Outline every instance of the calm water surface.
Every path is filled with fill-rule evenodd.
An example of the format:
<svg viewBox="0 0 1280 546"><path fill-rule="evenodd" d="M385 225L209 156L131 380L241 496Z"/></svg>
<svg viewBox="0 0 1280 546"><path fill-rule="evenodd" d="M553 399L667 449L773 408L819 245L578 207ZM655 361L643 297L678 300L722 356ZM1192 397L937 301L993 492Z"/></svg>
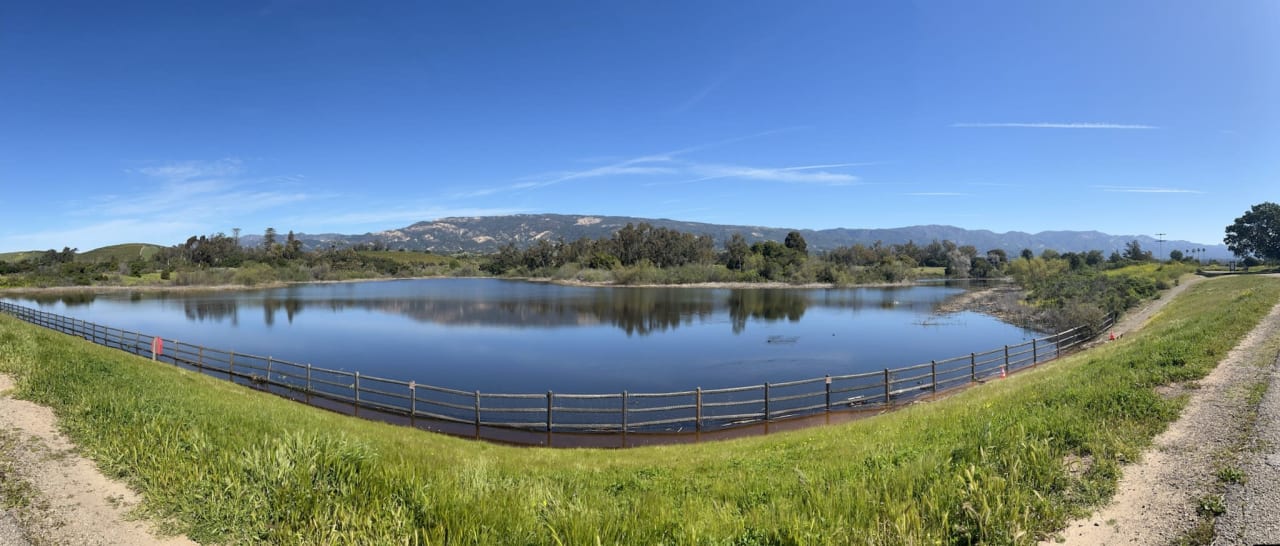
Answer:
<svg viewBox="0 0 1280 546"><path fill-rule="evenodd" d="M646 392L739 386L899 367L991 349L1041 336L978 313L937 314L936 305L965 291L963 287L942 284L891 288L801 289L596 288L488 279L430 279L289 286L263 290L181 293L124 293L6 298L12 302L107 325L191 343L383 377L486 392L538 392L587 393Z"/></svg>

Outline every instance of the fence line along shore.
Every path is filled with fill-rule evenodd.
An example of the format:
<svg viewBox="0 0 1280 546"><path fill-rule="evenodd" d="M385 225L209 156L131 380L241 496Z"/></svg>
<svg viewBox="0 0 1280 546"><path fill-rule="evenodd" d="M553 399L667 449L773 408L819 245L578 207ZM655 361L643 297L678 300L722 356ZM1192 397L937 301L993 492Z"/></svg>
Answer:
<svg viewBox="0 0 1280 546"><path fill-rule="evenodd" d="M655 393L574 394L570 393L491 393L459 390L422 383L385 378L208 347L103 325L0 301L0 311L24 321L93 342L277 394L318 407L468 437L513 443L552 445L553 434L568 441L556 441L559 446L601 445L589 436L619 436L622 446L648 443L641 437L668 438L668 443L683 442L724 431L812 417L889 408L917 398L980 383L1060 357L1112 327L1117 317L1110 315L1097 325L1084 325L1022 343L905 367L739 387Z"/></svg>

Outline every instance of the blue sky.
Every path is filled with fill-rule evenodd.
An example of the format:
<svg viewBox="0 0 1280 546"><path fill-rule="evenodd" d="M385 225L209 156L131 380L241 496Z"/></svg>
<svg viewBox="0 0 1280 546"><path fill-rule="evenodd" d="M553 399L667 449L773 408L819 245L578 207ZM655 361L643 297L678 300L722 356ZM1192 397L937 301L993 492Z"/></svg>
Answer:
<svg viewBox="0 0 1280 546"><path fill-rule="evenodd" d="M941 224L998 231L1096 230L1220 244L1225 226L1255 203L1280 198L1280 1L817 2L373 2L265 1L60 2L9 0L0 10L0 251L97 246L127 242L179 243L190 235L241 230L364 233L446 216L539 212L625 215L798 228L871 227Z"/></svg>

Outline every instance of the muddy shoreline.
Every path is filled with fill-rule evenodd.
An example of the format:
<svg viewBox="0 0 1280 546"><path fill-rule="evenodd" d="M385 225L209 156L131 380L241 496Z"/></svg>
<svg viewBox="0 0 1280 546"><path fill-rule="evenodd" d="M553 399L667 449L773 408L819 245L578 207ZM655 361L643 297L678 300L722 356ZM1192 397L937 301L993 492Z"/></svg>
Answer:
<svg viewBox="0 0 1280 546"><path fill-rule="evenodd" d="M935 311L936 314L943 315L967 311L975 312L995 317L1003 321L1022 328L1045 331L1051 329L1047 314L1042 310L1024 304L1025 292L1019 286L1009 284L967 291L943 302Z"/></svg>

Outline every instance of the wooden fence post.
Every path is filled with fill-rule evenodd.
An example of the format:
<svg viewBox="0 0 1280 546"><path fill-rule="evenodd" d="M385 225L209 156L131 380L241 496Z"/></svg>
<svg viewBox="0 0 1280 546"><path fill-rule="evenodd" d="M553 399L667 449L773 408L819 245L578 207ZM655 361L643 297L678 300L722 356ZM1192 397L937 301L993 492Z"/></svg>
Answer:
<svg viewBox="0 0 1280 546"><path fill-rule="evenodd" d="M825 408L828 413L831 409L831 384L832 382L831 377L828 373L825 377Z"/></svg>
<svg viewBox="0 0 1280 546"><path fill-rule="evenodd" d="M203 368L203 356L204 346L198 346L198 350L197 367L199 368Z"/></svg>
<svg viewBox="0 0 1280 546"><path fill-rule="evenodd" d="M628 432L628 393L625 389L621 394L621 428L624 435Z"/></svg>
<svg viewBox="0 0 1280 546"><path fill-rule="evenodd" d="M767 381L764 385L764 420L769 422L770 418L770 385Z"/></svg>
<svg viewBox="0 0 1280 546"><path fill-rule="evenodd" d="M269 385L270 382L270 377L272 370L273 359L270 355L267 360L266 376L266 380Z"/></svg>
<svg viewBox="0 0 1280 546"><path fill-rule="evenodd" d="M358 371L355 371L353 374L354 380L353 387L354 397L354 401L357 411L360 404L360 375Z"/></svg>
<svg viewBox="0 0 1280 546"><path fill-rule="evenodd" d="M886 367L883 374L884 388L884 404L887 406L891 405L891 391L890 370Z"/></svg>
<svg viewBox="0 0 1280 546"><path fill-rule="evenodd" d="M970 356L971 376L971 382L976 382L976 353L971 352Z"/></svg>
<svg viewBox="0 0 1280 546"><path fill-rule="evenodd" d="M553 400L554 396L553 391L549 390L547 392L546 419L546 432L551 433L553 426Z"/></svg>
<svg viewBox="0 0 1280 546"><path fill-rule="evenodd" d="M475 412L474 419L474 423L477 437L479 436L481 424L481 394L479 390L474 391L474 408Z"/></svg>
<svg viewBox="0 0 1280 546"><path fill-rule="evenodd" d="M1033 355L1032 366L1038 364L1038 351L1037 340L1033 338L1032 343Z"/></svg>
<svg viewBox="0 0 1280 546"><path fill-rule="evenodd" d="M931 371L932 391L935 395L937 392L937 377L936 360L931 360Z"/></svg>
<svg viewBox="0 0 1280 546"><path fill-rule="evenodd" d="M703 406L702 391L701 387L697 387L695 393L695 429L697 432L701 432L703 427Z"/></svg>
<svg viewBox="0 0 1280 546"><path fill-rule="evenodd" d="M416 381L411 380L408 385L409 392L410 396L410 413L411 419L416 416Z"/></svg>
<svg viewBox="0 0 1280 546"><path fill-rule="evenodd" d="M1062 331L1055 335L1055 358L1061 358L1061 351Z"/></svg>
<svg viewBox="0 0 1280 546"><path fill-rule="evenodd" d="M1009 346L1005 344L1004 349L1004 364L1002 369L1007 372L1009 365Z"/></svg>
<svg viewBox="0 0 1280 546"><path fill-rule="evenodd" d="M234 351L229 352L228 370L229 376L234 376L234 361L235 355Z"/></svg>
<svg viewBox="0 0 1280 546"><path fill-rule="evenodd" d="M312 392L312 365L308 362L306 372L306 391L308 394Z"/></svg>

